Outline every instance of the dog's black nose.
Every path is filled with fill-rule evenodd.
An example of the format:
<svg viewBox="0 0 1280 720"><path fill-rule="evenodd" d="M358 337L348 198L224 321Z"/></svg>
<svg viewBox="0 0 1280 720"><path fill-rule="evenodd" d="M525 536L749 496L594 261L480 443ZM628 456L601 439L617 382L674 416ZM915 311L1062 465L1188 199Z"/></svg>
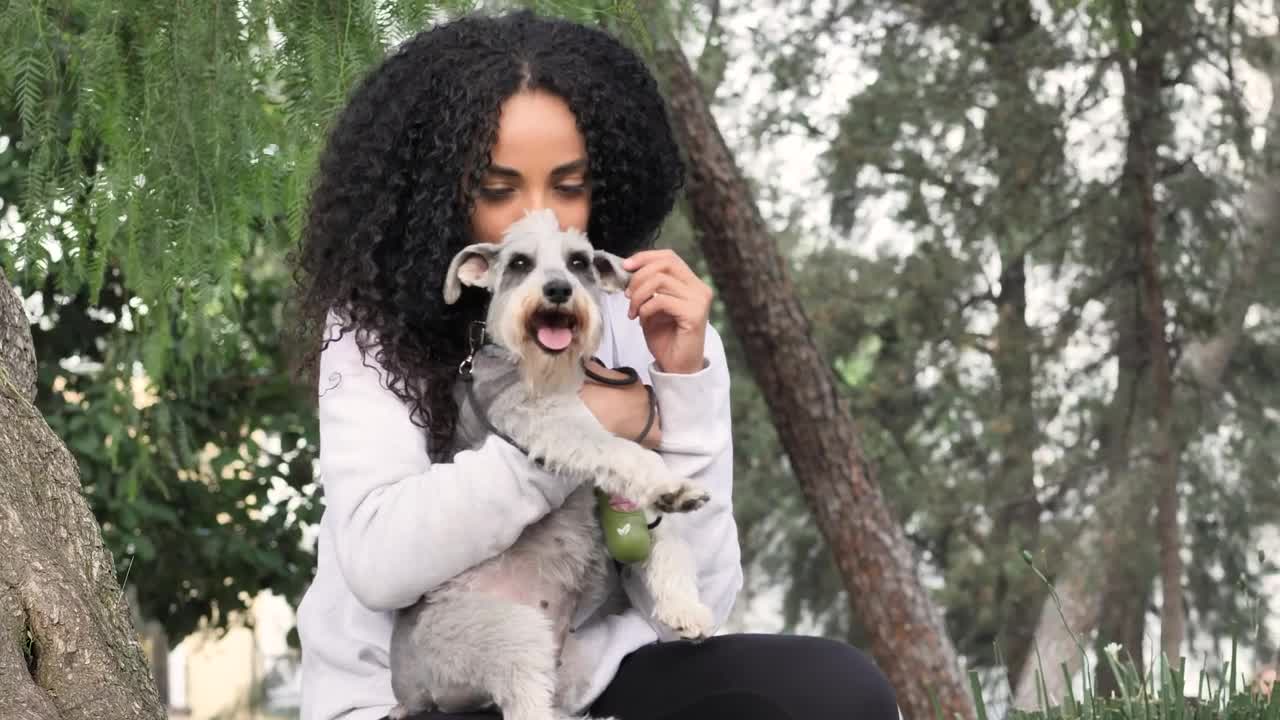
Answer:
<svg viewBox="0 0 1280 720"><path fill-rule="evenodd" d="M543 285L543 291L544 297L550 302L554 304L563 304L569 301L572 294L572 287L566 280L552 280Z"/></svg>

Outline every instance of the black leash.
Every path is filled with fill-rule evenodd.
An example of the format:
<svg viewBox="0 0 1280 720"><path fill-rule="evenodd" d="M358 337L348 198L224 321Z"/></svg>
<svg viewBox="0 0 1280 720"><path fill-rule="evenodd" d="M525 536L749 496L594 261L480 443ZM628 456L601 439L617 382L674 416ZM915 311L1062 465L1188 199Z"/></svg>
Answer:
<svg viewBox="0 0 1280 720"><path fill-rule="evenodd" d="M588 363L583 362L583 369L587 377L602 384L617 387L624 387L633 385L640 381L636 369L626 366L612 368L628 377L621 379L614 379L605 377L594 372ZM643 428L634 440L638 444L648 435L656 419L657 403L655 392L651 386L646 384L644 388L646 389L649 401L649 407L646 422ZM592 356L591 360L604 365L598 358Z"/></svg>
<svg viewBox="0 0 1280 720"><path fill-rule="evenodd" d="M475 353L488 342L484 322L473 320L469 327L468 337L469 345L469 353L459 366L458 373L464 384L468 402L472 405L478 418L488 432L507 442L531 458L535 465L542 467L542 459L532 457L527 449L492 424L475 394L474 384L474 377L472 372Z"/></svg>

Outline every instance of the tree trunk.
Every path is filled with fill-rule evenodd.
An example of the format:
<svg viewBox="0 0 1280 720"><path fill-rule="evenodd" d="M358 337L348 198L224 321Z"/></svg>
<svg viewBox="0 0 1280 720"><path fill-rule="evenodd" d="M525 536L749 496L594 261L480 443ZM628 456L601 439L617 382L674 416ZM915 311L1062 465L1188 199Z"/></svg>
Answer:
<svg viewBox="0 0 1280 720"><path fill-rule="evenodd" d="M1130 245L1121 260L1130 269L1112 296L1110 313L1116 328L1117 388L1108 405L1102 430L1101 447L1106 469L1106 487L1095 506L1099 524L1096 546L1076 549L1080 553L1067 562L1082 564L1074 571L1086 574L1085 588L1091 585L1097 596L1095 621L1099 630L1095 640L1098 661L1094 668L1094 687L1101 698L1120 688L1101 653L1103 646L1117 642L1136 659L1141 659L1144 617L1153 558L1150 541L1151 503L1144 484L1140 482L1133 460L1134 431L1144 399L1142 378L1144 370L1143 328L1140 315L1137 260Z"/></svg>
<svg viewBox="0 0 1280 720"><path fill-rule="evenodd" d="M1029 238L1040 231L1044 223L1043 203L1034 200L1041 192L1028 183L1029 177L1045 174L1046 158L1058 156L1044 148L1056 138L1050 114L1056 119L1057 109L1045 106L1036 98L1031 77L1044 33L1028 0L1015 0L995 7L980 35L985 42L983 58L990 69L995 99L982 131L996 153L990 169L996 174L1001 191L989 200L992 240L999 250L1000 269L992 359L997 379L999 415L993 426L999 434L998 476L991 478L985 504L994 511L987 549L990 563L997 568L996 593L999 641L1011 683L1031 658L1034 622L1046 589L1020 560L1021 550L1038 550L1042 508L1037 495L1034 455L1041 435L1034 404L1034 331L1028 323L1027 275Z"/></svg>
<svg viewBox="0 0 1280 720"><path fill-rule="evenodd" d="M1077 642L1087 647L1095 629L1100 629L1095 643L1098 648L1117 641L1137 657L1141 654L1141 622L1137 622L1137 632L1126 637L1145 608L1148 580L1138 584L1134 578L1146 575L1147 530L1150 524L1150 500L1134 475L1132 452L1134 423L1142 402L1143 342L1137 260L1133 243L1123 244L1117 261L1125 268L1110 296L1107 312L1114 328L1113 353L1117 363L1117 385L1104 412L1098 440L1106 474L1102 491L1094 503L1095 517L1083 528L1073 546L1060 556L1063 570L1049 569L1068 621L1065 625L1051 597L1043 601L1033 646L1039 656L1021 668L1014 705L1027 710L1038 708L1036 674L1044 667L1043 687L1053 705L1063 700L1066 685L1060 669L1064 661L1073 672L1084 664ZM1110 668L1100 658L1093 668L1095 689L1104 697L1117 687Z"/></svg>
<svg viewBox="0 0 1280 720"><path fill-rule="evenodd" d="M0 555L0 717L17 720L158 720L165 717L98 526L82 494L76 462L33 405L35 394L34 356L26 317L12 287L0 272L0 546L5 549Z"/></svg>
<svg viewBox="0 0 1280 720"><path fill-rule="evenodd" d="M1124 520L1135 516L1142 505L1131 475L1131 432L1140 382L1141 365L1137 311L1137 289L1132 282L1122 282L1111 302L1113 320L1116 327L1117 387L1106 410L1099 438L1105 463L1107 488L1095 503L1097 515L1083 528L1071 549L1062 555L1063 568L1059 573L1048 567L1062 606L1060 610L1050 597L1043 601L1033 645L1036 655L1022 666L1015 689L1015 706L1026 711L1039 708L1037 674L1043 669L1042 683L1050 704L1060 703L1065 694L1066 684L1059 667L1065 662L1073 673L1083 665L1081 646L1087 647L1102 618L1105 588L1117 586L1116 575L1123 577L1125 566L1117 560L1136 561L1134 542L1141 533ZM1092 668L1105 687L1114 687L1110 671L1099 667ZM1124 620L1107 624L1124 627ZM1100 644L1120 640L1112 637ZM1109 607L1116 612L1114 600Z"/></svg>
<svg viewBox="0 0 1280 720"><path fill-rule="evenodd" d="M991 559L999 568L997 594L1001 607L1000 638L1010 680L1014 680L1031 657L1034 619L1045 591L1040 582L1017 558L1022 549L1035 550L1039 544L1041 506L1036 493L1033 455L1038 444L1039 432L1033 404L1032 336L1027 322L1026 257L1004 255L1003 260L996 330L998 345L993 357L999 384L999 402L1005 430L1000 447L999 476L994 484L1001 492L991 505L1000 509L994 513L990 547L997 555Z"/></svg>
<svg viewBox="0 0 1280 720"><path fill-rule="evenodd" d="M1026 711L1035 711L1041 708L1040 692L1044 692L1049 706L1057 706L1065 696L1067 682L1061 671L1063 664L1072 675L1083 666L1082 650L1086 648L1090 637L1097 625L1101 602L1096 573L1091 570L1100 543L1099 522L1085 526L1067 559L1067 566L1054 582L1055 591L1061 601L1061 608L1049 597L1043 601L1035 628L1033 655L1020 667L1014 689L1013 707Z"/></svg>
<svg viewBox="0 0 1280 720"><path fill-rule="evenodd" d="M696 234L735 332L740 339L809 506L834 555L842 580L871 643L871 652L895 688L902 711L909 720L935 717L932 692L946 718L974 718L974 711L953 645L945 633L939 612L916 575L910 547L886 503L861 450L857 434L828 362L819 352L793 287L787 264L765 226L746 183L718 129L689 64L673 41L658 35L658 64L664 73L676 132L690 160L688 199Z"/></svg>
<svg viewBox="0 0 1280 720"><path fill-rule="evenodd" d="M1183 626L1181 544L1178 519L1176 456L1172 436L1172 371L1164 327L1166 321L1156 247L1158 215L1155 198L1157 150L1168 133L1169 117L1162 95L1167 55L1182 38L1186 8L1156 8L1143 4L1134 9L1143 28L1131 57L1121 62L1127 130L1125 162L1120 189L1125 211L1119 224L1125 240L1132 244L1141 282L1140 302L1146 366L1150 373L1151 424L1150 447L1153 461L1140 484L1144 491L1134 498L1133 510L1149 518L1150 498L1156 499L1159 563L1149 562L1145 551L1139 562L1119 557L1110 559L1113 571L1108 575L1121 584L1105 588L1100 643L1118 639L1138 663L1142 661L1141 648L1146 602L1154 575L1158 571L1162 579L1161 644L1165 653L1176 662L1182 645ZM1127 4L1117 3L1114 21L1120 28L1134 25ZM1112 602L1117 607L1114 613L1107 611ZM1146 521L1133 527L1148 527Z"/></svg>
<svg viewBox="0 0 1280 720"><path fill-rule="evenodd" d="M1166 318L1157 244L1157 209L1154 195L1156 146L1161 136L1154 127L1163 120L1160 90L1164 69L1164 40L1157 38L1153 47L1145 48L1147 37L1144 33L1134 71L1126 74L1126 94L1129 98L1126 185L1130 196L1140 201L1133 206L1131 227L1137 245L1142 282L1142 305L1146 328L1146 348L1149 356L1154 428L1152 441L1155 466L1152 478L1157 497L1157 526L1162 584L1161 623L1161 647L1169 661L1176 664L1180 657L1184 632L1181 548L1181 535L1178 522L1177 471L1172 434L1172 371L1165 331Z"/></svg>
<svg viewBox="0 0 1280 720"><path fill-rule="evenodd" d="M1159 258L1155 248L1156 234L1156 215L1152 184L1148 182L1143 187L1145 226L1139 237L1144 295L1144 311L1147 324L1147 344L1151 357L1151 374L1153 395L1155 472L1154 479L1158 488L1157 507L1157 532L1159 540L1162 587L1161 620L1161 647L1166 658L1175 668L1179 661L1185 630L1182 582L1181 534L1178 516L1177 462L1172 435L1173 429L1173 386L1168 344L1165 337L1164 295L1158 266Z"/></svg>

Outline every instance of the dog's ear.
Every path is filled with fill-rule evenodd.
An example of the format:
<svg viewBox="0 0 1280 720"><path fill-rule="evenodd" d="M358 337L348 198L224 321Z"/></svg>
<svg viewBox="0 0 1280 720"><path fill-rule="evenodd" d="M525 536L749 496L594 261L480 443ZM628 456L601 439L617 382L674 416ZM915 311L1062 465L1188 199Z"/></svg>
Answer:
<svg viewBox="0 0 1280 720"><path fill-rule="evenodd" d="M593 254L593 264L597 274L599 287L610 292L620 291L626 288L630 279L630 273L623 268L623 259L609 252L601 250L595 250Z"/></svg>
<svg viewBox="0 0 1280 720"><path fill-rule="evenodd" d="M491 288L493 276L493 266L499 250L499 245L488 243L480 243L468 246L455 255L446 274L444 289L444 299L447 304L454 304L461 296L461 285Z"/></svg>

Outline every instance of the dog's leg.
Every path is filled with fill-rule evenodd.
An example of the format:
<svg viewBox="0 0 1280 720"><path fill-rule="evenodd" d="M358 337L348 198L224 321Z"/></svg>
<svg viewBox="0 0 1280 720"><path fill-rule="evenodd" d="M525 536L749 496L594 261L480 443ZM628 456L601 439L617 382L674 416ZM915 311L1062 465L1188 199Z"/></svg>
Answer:
<svg viewBox="0 0 1280 720"><path fill-rule="evenodd" d="M654 600L653 614L657 620L673 630L682 638L690 640L702 640L710 635L713 622L712 613L698 598L696 568L690 548L670 525L660 525L652 530L653 543L649 558L644 563L642 576Z"/></svg>
<svg viewBox="0 0 1280 720"><path fill-rule="evenodd" d="M487 638L476 646L486 648L487 667L475 669L481 672L477 678L490 694L506 720L556 720L554 706L556 650L553 628L544 612L522 605L506 605L503 611L503 638Z"/></svg>
<svg viewBox="0 0 1280 720"><path fill-rule="evenodd" d="M675 476L658 455L633 442L618 437L606 431L579 399L556 396L528 403L510 402L504 430L524 446L551 471L594 482L606 492L627 498L644 507L655 507L664 512L688 512L700 508L710 498L707 490L690 481Z"/></svg>
<svg viewBox="0 0 1280 720"><path fill-rule="evenodd" d="M429 602L417 604L393 633L392 677L399 703L415 713L418 696L399 696L406 683L397 681L397 677L418 678L425 695L434 699L435 707L444 712L469 712L482 709L490 700L502 710L505 720L558 720L554 706L556 650L551 620L540 610L492 596L463 592L432 596Z"/></svg>

